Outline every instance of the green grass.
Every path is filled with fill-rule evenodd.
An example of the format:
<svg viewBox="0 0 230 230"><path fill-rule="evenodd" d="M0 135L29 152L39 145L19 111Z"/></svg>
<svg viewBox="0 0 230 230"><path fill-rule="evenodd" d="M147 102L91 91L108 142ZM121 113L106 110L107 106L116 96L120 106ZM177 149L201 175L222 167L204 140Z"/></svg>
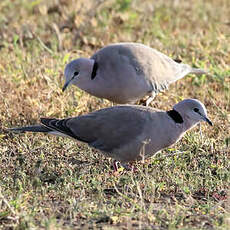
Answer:
<svg viewBox="0 0 230 230"><path fill-rule="evenodd" d="M230 1L226 0L181 1L149 0L125 1L117 0L105 1L61 0L57 1L1 0L0 5L0 165L0 229L221 229L229 229L230 223L230 163L230 45L230 29L229 25ZM70 60L79 57L88 57L98 49L110 43L122 41L140 42L155 48L174 58L178 58L191 65L209 70L210 74L205 76L188 76L170 86L169 90L157 96L153 104L157 108L168 109L178 101L187 98L198 98L206 105L209 116L215 125L211 128L206 125L202 126L204 140L200 139L198 127L192 130L179 142L170 149L164 150L144 163L136 163L137 170L135 174L121 169L118 173L114 173L111 166L112 160L104 157L101 153L82 144L66 139L36 134L14 135L4 131L9 127L38 123L40 116L61 117L75 116L112 105L110 102L90 96L75 87L70 87L65 94L61 92L64 65Z"/></svg>

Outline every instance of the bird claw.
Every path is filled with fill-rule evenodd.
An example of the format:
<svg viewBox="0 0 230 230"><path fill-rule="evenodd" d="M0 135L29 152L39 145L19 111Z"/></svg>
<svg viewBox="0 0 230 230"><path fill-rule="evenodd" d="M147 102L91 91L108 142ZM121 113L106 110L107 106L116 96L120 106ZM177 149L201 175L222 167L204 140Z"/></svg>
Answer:
<svg viewBox="0 0 230 230"><path fill-rule="evenodd" d="M115 160L114 159L113 166L115 172L119 171L119 167L118 164L120 163L120 164L125 170L130 171L137 172L137 167L136 169L133 165L121 163L119 162Z"/></svg>

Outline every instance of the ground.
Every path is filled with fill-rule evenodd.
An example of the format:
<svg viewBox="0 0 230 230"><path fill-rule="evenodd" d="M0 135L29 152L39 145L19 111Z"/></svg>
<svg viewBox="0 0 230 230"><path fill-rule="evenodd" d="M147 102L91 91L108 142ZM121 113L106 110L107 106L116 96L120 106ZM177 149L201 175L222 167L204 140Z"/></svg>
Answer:
<svg viewBox="0 0 230 230"><path fill-rule="evenodd" d="M229 198L230 180L230 24L230 0L223 0L182 1L176 0L109 0L105 1L75 0L53 0L49 1L35 0L0 0L0 229L229 229L230 221L230 202ZM67 62L77 57L88 57L100 48L110 43L130 41L143 43L187 64L208 70L210 74L199 76L189 75L170 86L168 90L158 95L151 106L161 109L169 109L177 102L185 98L196 98L204 103L215 126L202 125L203 140L200 136L198 127L187 133L184 138L171 148L163 151L144 162L135 163L136 173L124 170L114 173L111 166L112 160L104 157L101 153L88 147L84 144L76 143L69 139L60 138L39 134L29 134L17 135L6 132L6 128L38 123L40 117L65 117L74 116L113 105L109 102L89 95L72 86L62 93L64 67Z"/></svg>

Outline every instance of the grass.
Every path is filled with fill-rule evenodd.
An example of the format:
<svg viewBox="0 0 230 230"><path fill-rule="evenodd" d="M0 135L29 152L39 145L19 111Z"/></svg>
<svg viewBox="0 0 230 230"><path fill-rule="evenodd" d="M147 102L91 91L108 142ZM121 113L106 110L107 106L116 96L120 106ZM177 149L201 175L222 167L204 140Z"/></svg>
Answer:
<svg viewBox="0 0 230 230"><path fill-rule="evenodd" d="M179 1L144 1L136 0L80 1L61 0L57 1L1 0L0 5L0 180L0 229L187 229L230 229L230 202L229 198L230 166L230 58L230 29L229 25L230 5L229 0ZM209 75L197 77L190 75L170 86L169 90L157 96L153 104L157 108L168 109L179 100L190 97L199 99L206 105L209 116L214 124L213 128L202 125L204 140L200 139L198 128L193 129L179 142L170 149L166 149L144 163L136 163L138 173L134 174L127 171L113 172L110 159L103 157L100 152L89 148L85 145L66 139L37 134L13 135L4 131L8 127L37 123L41 116L60 117L74 116L112 105L110 102L90 96L74 87L70 87L64 95L61 91L63 83L63 70L66 63L73 58L90 56L98 49L110 43L128 41L140 42L155 48L174 58L178 58L191 65L209 70Z"/></svg>

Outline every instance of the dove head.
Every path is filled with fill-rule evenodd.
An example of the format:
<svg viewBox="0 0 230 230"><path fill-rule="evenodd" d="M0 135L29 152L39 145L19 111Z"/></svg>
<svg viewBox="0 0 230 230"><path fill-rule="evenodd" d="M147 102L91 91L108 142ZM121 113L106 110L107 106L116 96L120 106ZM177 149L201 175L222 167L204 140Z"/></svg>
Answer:
<svg viewBox="0 0 230 230"><path fill-rule="evenodd" d="M91 80L92 70L93 72L94 61L93 59L81 58L80 58L72 61L66 65L64 72L65 79L65 83L63 87L62 91L65 91L68 86L72 84L76 85L81 88L81 85L87 84L87 82Z"/></svg>
<svg viewBox="0 0 230 230"><path fill-rule="evenodd" d="M182 117L185 122L186 122L188 127L187 128L191 127L202 121L204 121L208 123L208 124L212 126L212 122L209 119L207 115L207 111L203 103L202 104L199 100L193 99L186 99L182 101L173 106L173 109L179 113Z"/></svg>

